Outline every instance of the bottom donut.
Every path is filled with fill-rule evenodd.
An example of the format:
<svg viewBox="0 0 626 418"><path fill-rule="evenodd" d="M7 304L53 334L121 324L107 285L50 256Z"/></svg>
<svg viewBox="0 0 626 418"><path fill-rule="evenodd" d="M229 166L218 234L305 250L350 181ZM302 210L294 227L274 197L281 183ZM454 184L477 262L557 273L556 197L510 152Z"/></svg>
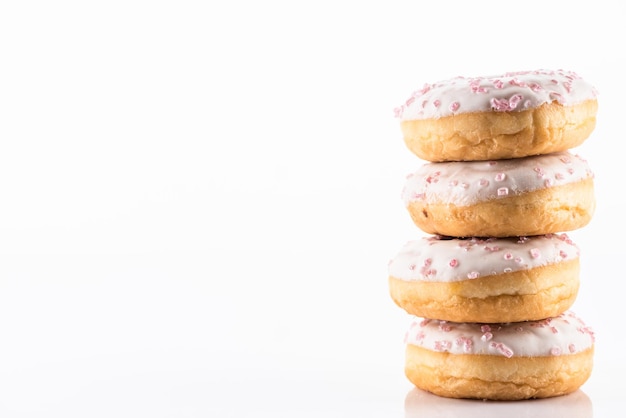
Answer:
<svg viewBox="0 0 626 418"><path fill-rule="evenodd" d="M405 375L416 387L443 397L492 400L517 400L555 397L573 392L581 387L590 376L593 365L594 339L593 331L573 313L569 311L559 316L539 321L497 324L457 323L427 319L414 321L406 336Z"/></svg>
<svg viewBox="0 0 626 418"><path fill-rule="evenodd" d="M405 418L501 418L505 417L547 418L565 417L570 418L593 418L593 405L588 395L581 390L563 396L515 402L503 401L493 401L485 402L481 400L444 398L417 388L412 388L405 397L404 407L405 411Z"/></svg>

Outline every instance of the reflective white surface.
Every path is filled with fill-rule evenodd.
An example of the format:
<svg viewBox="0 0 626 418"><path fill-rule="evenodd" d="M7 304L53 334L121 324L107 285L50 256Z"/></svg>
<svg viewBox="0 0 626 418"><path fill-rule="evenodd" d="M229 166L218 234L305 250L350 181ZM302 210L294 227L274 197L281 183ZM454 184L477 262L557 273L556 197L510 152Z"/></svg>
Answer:
<svg viewBox="0 0 626 418"><path fill-rule="evenodd" d="M120 1L36 1L4 3L0 10L0 413L8 417L402 417L499 413L506 416L620 416L623 410L624 342L620 287L624 256L623 239L622 155L615 151L623 136L624 63L609 45L624 38L624 3L527 2L509 7L503 3L387 2L374 5L348 1L288 2ZM598 208L591 225L571 235L581 247L581 290L573 309L596 330L596 364L590 380L573 396L553 400L496 404L447 400L414 391L403 375L403 336L410 320L388 298L386 263L405 242L417 234L398 196L406 175L420 163L404 148L392 109L423 83L456 76L550 67L576 70L601 90L597 131L579 150L596 172Z"/></svg>

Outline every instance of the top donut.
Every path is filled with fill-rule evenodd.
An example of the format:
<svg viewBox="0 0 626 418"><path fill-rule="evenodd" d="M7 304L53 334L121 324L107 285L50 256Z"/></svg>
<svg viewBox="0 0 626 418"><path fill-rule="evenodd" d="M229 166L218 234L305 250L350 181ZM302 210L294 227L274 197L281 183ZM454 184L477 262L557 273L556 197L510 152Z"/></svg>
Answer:
<svg viewBox="0 0 626 418"><path fill-rule="evenodd" d="M478 161L517 158L563 151L573 148L583 143L595 128L597 109L597 90L574 72L561 70L537 70L533 71L512 72L497 76L479 77L460 77L425 85L421 90L414 92L404 104L394 110L400 121L404 140L408 148L421 159L432 162L451 161Z"/></svg>

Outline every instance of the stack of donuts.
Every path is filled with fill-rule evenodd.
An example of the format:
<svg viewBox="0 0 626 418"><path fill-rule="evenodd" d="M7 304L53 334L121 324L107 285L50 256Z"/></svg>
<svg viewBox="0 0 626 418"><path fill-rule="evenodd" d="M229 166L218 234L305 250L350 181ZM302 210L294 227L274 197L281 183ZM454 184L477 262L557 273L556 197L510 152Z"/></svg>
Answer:
<svg viewBox="0 0 626 418"><path fill-rule="evenodd" d="M475 78L460 77L424 86L396 110L406 147L425 163L408 177L401 195L412 221L425 235L405 244L389 264L389 289L392 300L414 318L406 336L405 375L416 387L444 397L495 400L516 400L560 396L577 390L590 376L593 364L594 332L571 309L579 290L579 246L566 234L589 224L595 209L594 176L586 160L572 151L589 137L596 125L597 90L574 72L559 70L538 70Z"/></svg>

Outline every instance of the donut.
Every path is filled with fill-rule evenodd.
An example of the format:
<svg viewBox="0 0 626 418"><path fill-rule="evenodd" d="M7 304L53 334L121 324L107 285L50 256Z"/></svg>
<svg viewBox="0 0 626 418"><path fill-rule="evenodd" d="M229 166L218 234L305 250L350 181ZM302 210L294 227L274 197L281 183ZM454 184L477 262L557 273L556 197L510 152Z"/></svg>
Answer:
<svg viewBox="0 0 626 418"><path fill-rule="evenodd" d="M502 75L483 77L458 77L426 85L421 90L414 92L404 104L395 109L395 115L399 120L404 141L409 150L422 159L433 162L446 161L467 161L516 158L562 151L573 148L583 143L595 128L597 109L597 90L574 72L561 70L539 70L506 73Z"/></svg>
<svg viewBox="0 0 626 418"><path fill-rule="evenodd" d="M589 377L593 368L594 335L592 330L570 310L558 316L537 321L497 324L459 323L428 319L415 319L407 332L406 341L405 373L409 381L419 388L443 397L494 400L516 400L553 397L575 392Z"/></svg>
<svg viewBox="0 0 626 418"><path fill-rule="evenodd" d="M550 154L503 160L426 163L407 176L401 196L413 222L426 233L461 237L498 237L539 235L576 230L588 224L595 210L594 175L586 160L567 151Z"/></svg>
<svg viewBox="0 0 626 418"><path fill-rule="evenodd" d="M593 418L593 405L588 395L581 390L577 390L569 394L525 402L517 402L497 401L485 402L481 400L448 398L437 396L429 392L414 387L406 394L404 404L405 418L501 418L505 417L548 418L562 417L573 418ZM558 410L558 415L554 413Z"/></svg>
<svg viewBox="0 0 626 418"><path fill-rule="evenodd" d="M406 243L388 265L388 276L389 293L395 304L410 314L422 317L459 322L471 322L492 323L536 320L559 315L572 306L578 293L580 279L579 247L564 233L529 237L509 238L465 239L434 236L413 240Z"/></svg>

